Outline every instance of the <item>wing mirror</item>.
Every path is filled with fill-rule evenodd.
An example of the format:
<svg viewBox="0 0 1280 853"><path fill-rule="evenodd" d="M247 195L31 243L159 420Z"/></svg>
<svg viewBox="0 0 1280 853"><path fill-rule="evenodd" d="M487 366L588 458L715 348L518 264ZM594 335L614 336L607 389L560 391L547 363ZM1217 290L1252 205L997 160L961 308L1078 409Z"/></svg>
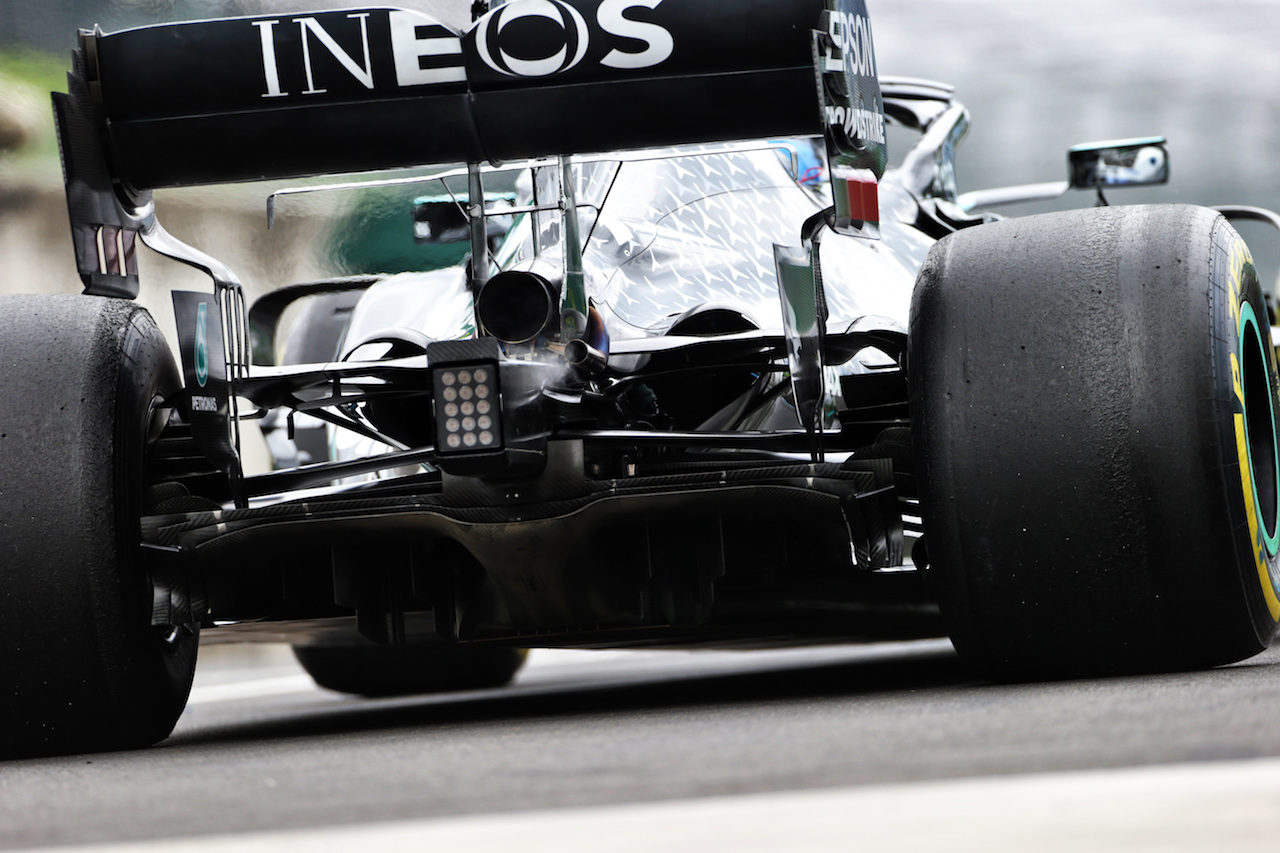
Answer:
<svg viewBox="0 0 1280 853"><path fill-rule="evenodd" d="M1165 184L1169 177L1168 153L1164 136L1083 144L1068 148L1069 180L1071 188L1100 189L1111 187Z"/></svg>
<svg viewBox="0 0 1280 853"><path fill-rule="evenodd" d="M1072 189L1093 189L1097 191L1099 204L1106 205L1103 189L1128 186L1141 186L1167 183L1169 176L1169 156L1165 137L1143 138L1079 144L1068 149L1068 180L1002 187L967 192L958 196L957 203L965 212L993 206L1056 199Z"/></svg>

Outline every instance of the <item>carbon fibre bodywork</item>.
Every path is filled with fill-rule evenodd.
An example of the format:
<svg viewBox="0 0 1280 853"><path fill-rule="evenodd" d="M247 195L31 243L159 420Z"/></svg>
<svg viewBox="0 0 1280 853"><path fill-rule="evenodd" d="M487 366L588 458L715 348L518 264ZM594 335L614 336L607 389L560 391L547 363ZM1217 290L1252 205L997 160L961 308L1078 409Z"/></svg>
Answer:
<svg viewBox="0 0 1280 853"><path fill-rule="evenodd" d="M520 0L496 8L461 35L405 10L366 10L170 25L117 34L84 34L70 95L57 99L80 264L89 292L128 296L137 274L102 251L134 239L213 272L215 296L175 295L187 386L159 446L141 541L153 568L153 625L202 624L205 643L267 637L312 643L443 641L545 645L769 643L937 634L942 628L923 570L903 362L910 291L927 250L940 235L985 220L958 211L950 156L968 121L945 85L878 78L862 3L751 2L756 13L778 20L763 49L756 27L720 27L716 3ZM418 182L466 178L469 193L455 197L471 236L472 257L456 268L285 288L243 311L234 274L164 234L149 193L164 186L406 165L412 163L470 160L468 167ZM317 351L276 326L294 299L342 300L327 363L276 364L282 353ZM276 471L246 476L239 468L239 421L271 411L274 448L288 448L298 422L325 425L327 441L278 455ZM183 73L214 53L254 59L217 87L198 87L186 98L143 71L143 55ZM922 133L900 168L884 173L883 121ZM515 202L471 203L503 167L518 174ZM285 154L252 143L284 121L309 139ZM557 67L526 64L548 35L566 40ZM490 256L486 218L515 218L503 242ZM355 114L379 124L358 146L350 138ZM681 95L667 121L654 120L676 81ZM507 167L474 161L552 154ZM581 156L595 146L643 149ZM621 113L619 86L636 97Z"/></svg>

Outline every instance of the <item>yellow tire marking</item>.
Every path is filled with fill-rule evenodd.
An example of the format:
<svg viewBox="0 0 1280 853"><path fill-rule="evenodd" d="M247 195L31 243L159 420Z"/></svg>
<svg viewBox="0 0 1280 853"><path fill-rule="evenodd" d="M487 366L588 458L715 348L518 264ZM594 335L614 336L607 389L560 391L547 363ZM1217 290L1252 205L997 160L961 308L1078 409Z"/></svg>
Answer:
<svg viewBox="0 0 1280 853"><path fill-rule="evenodd" d="M1229 355L1233 389L1242 410L1234 414L1238 460L1251 548L1261 587L1272 619L1280 621L1280 603L1269 567L1263 540L1259 533L1259 518L1254 496L1251 462L1243 411L1244 407L1241 367L1237 353L1233 352ZM1243 270L1246 263L1252 263L1248 248L1239 240L1233 240L1230 254L1230 272L1228 286L1228 296L1232 327L1236 333L1236 348L1240 348L1241 298Z"/></svg>
<svg viewBox="0 0 1280 853"><path fill-rule="evenodd" d="M1280 619L1280 603L1273 585L1258 528L1258 518L1253 496L1254 494L1243 413L1235 413L1234 417L1238 455L1242 482L1246 514L1253 557L1270 614L1273 620Z"/></svg>

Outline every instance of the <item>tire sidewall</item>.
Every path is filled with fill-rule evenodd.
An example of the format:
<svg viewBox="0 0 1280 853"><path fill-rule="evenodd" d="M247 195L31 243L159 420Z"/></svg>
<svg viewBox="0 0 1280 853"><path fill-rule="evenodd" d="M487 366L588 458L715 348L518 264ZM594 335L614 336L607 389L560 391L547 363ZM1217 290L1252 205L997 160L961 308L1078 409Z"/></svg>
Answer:
<svg viewBox="0 0 1280 853"><path fill-rule="evenodd" d="M121 355L116 394L112 471L115 502L116 559L121 591L122 632L129 657L136 665L134 690L150 697L155 717L140 721L140 740L149 743L168 735L186 702L192 682L198 646L198 625L182 629L173 643L162 640L164 629L151 625L152 565L140 544L140 519L146 512L147 475L150 459L150 441L156 439L156 418L166 418L174 394L182 387L169 347L148 313L138 311L130 316L121 334Z"/></svg>
<svg viewBox="0 0 1280 853"><path fill-rule="evenodd" d="M1222 218L1213 231L1211 269L1211 300L1216 413L1222 447L1225 496L1243 594L1259 641L1265 645L1275 633L1280 617L1280 534L1276 506L1276 488L1280 481L1280 471L1277 466L1275 417L1280 391L1267 307L1248 248L1232 227Z"/></svg>

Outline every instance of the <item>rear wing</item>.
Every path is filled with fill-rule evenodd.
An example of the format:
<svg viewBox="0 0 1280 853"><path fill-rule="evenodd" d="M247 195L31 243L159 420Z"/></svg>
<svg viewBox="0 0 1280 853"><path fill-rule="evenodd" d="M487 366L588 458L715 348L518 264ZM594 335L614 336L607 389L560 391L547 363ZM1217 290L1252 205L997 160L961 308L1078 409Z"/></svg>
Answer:
<svg viewBox="0 0 1280 853"><path fill-rule="evenodd" d="M155 222L149 199L152 189L465 162L473 163L700 142L827 133L837 180L850 177L849 190L838 193L840 219L873 219L861 189L883 172L883 148L867 130L883 128L883 115L863 0L513 0L483 15L463 34L414 10L378 8L272 15L159 25L113 33L82 31L66 95L54 96L78 265L89 293L136 296L135 233L149 246L205 269L216 264L172 241Z"/></svg>
<svg viewBox="0 0 1280 853"><path fill-rule="evenodd" d="M153 189L466 162L475 198L484 198L477 163L713 141L826 134L836 200L832 224L848 233L872 234L879 214L874 189L884 169L883 108L864 0L513 0L480 17L463 34L418 12L388 7L272 15L153 26L115 33L82 31L66 93L53 96L78 268L89 294L133 298L139 293L135 243L205 271L213 279L214 295L174 293L187 393L186 414L203 452L225 472L236 506L246 505L239 460L237 391L249 378L250 337L241 284L227 266L168 235L155 216ZM566 330L585 327L586 300L579 267L567 271L562 310ZM471 216L474 289L484 283L486 239L482 213ZM796 287L795 306L824 318L819 272L813 263L807 287ZM578 248L575 215L563 219L566 247Z"/></svg>
<svg viewBox="0 0 1280 853"><path fill-rule="evenodd" d="M273 15L152 26L109 34L81 32L84 81L115 179L132 190L375 170L443 163L491 161L694 142L820 132L810 37L824 10L824 0L516 0L487 13L462 34L414 10L379 8Z"/></svg>

